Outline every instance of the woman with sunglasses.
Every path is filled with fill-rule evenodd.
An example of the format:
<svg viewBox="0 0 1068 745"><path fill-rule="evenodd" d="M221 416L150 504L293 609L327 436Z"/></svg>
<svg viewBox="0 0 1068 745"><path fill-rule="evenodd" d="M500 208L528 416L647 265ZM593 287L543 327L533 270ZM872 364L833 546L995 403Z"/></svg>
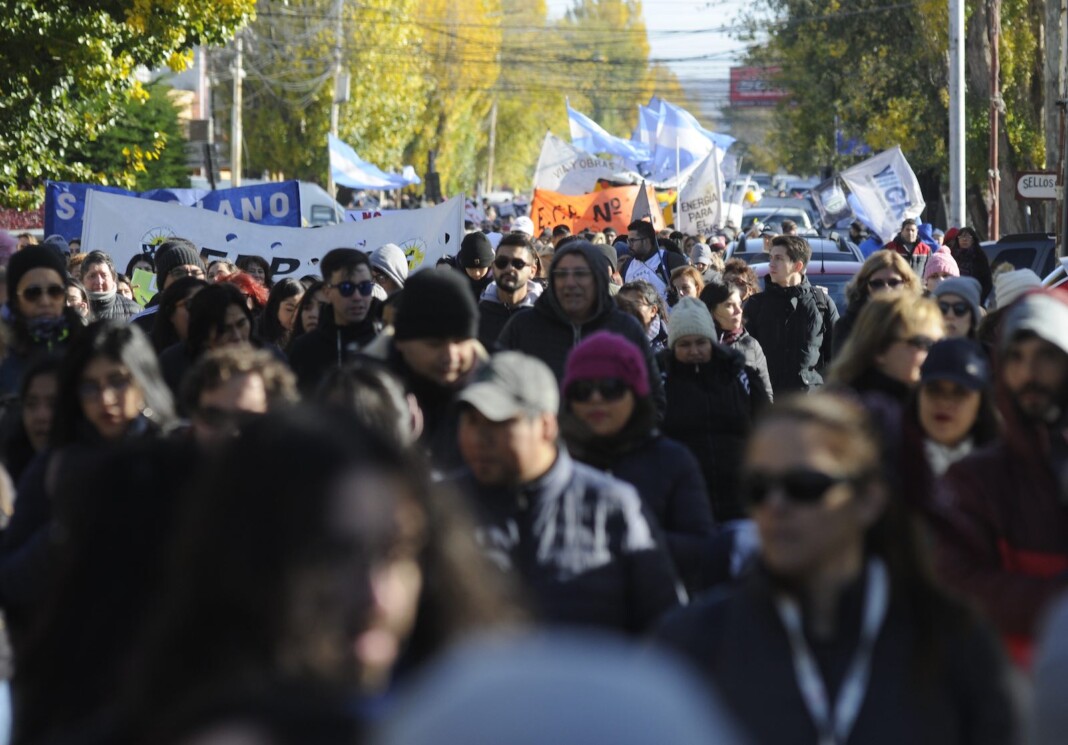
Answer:
<svg viewBox="0 0 1068 745"><path fill-rule="evenodd" d="M822 745L924 743L946 745L1012 742L1013 726L1004 662L992 634L963 606L943 594L931 578L914 527L885 479L877 435L859 404L824 393L791 397L770 407L758 422L746 449L742 490L760 535L760 560L755 571L733 592L716 594L673 613L662 625L657 636L696 664L717 687L725 703L755 742Z"/></svg>
<svg viewBox="0 0 1068 745"><path fill-rule="evenodd" d="M664 533L679 576L691 592L704 588L703 565L715 529L702 472L692 453L680 443L662 435L656 428L656 408L651 398L646 366L641 350L626 338L609 332L597 332L575 347L568 356L562 387L563 395L560 428L571 455L577 460L603 470L635 486L648 510L652 512Z"/></svg>
<svg viewBox="0 0 1068 745"><path fill-rule="evenodd" d="M857 319L855 329L844 347L836 357L829 373L828 382L851 389L860 394L876 393L903 405L920 379L920 369L932 345L945 335L943 318L935 302L908 293L874 298L867 301Z"/></svg>
<svg viewBox="0 0 1068 745"><path fill-rule="evenodd" d="M974 277L963 276L944 280L933 290L932 295L944 317L947 337L976 339L977 328L984 315L980 305L981 286Z"/></svg>
<svg viewBox="0 0 1068 745"><path fill-rule="evenodd" d="M701 301L691 298L682 298L673 313L668 349L658 356L668 402L663 422L664 434L683 443L696 458L703 472L713 516L719 524L746 518L745 512L736 495L738 471L742 451L755 411L770 401L758 374L746 365L742 355L719 344L711 315Z"/></svg>
<svg viewBox="0 0 1068 745"><path fill-rule="evenodd" d="M49 448L41 452L27 468L19 484L17 506L11 523L5 532L0 559L0 600L16 638L25 631L44 581L53 506L52 491L62 478L78 478L82 465L91 462L100 449L126 439L162 434L175 422L172 396L163 380L155 353L145 334L134 325L115 320L96 322L74 339L59 368L57 392Z"/></svg>
<svg viewBox="0 0 1068 745"><path fill-rule="evenodd" d="M49 245L27 247L12 256L7 267L7 319L11 340L0 368L0 395L11 395L18 391L21 376L28 363L39 356L51 354L62 355L73 337L86 325L77 311L67 305L67 264L57 249Z"/></svg>
<svg viewBox="0 0 1068 745"><path fill-rule="evenodd" d="M848 284L846 290L847 307L834 328L835 357L846 343L860 314L870 298L903 293L907 295L917 297L922 294L922 285L920 280L904 258L894 250L876 250L861 266L854 278Z"/></svg>

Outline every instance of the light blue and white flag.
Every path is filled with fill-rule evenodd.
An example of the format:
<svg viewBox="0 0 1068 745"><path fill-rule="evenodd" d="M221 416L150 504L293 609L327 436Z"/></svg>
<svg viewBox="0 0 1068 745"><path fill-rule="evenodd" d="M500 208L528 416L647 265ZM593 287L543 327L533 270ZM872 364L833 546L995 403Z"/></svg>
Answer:
<svg viewBox="0 0 1068 745"><path fill-rule="evenodd" d="M406 166L403 174L394 174L385 172L360 158L352 147L331 134L328 136L330 164L334 182L339 185L359 189L370 189L393 190L420 183L420 180L411 166Z"/></svg>
<svg viewBox="0 0 1068 745"><path fill-rule="evenodd" d="M918 217L926 206L915 175L898 145L841 172L841 179L849 188L855 200L850 202L856 215L878 235L887 240L898 232L904 219Z"/></svg>
<svg viewBox="0 0 1068 745"><path fill-rule="evenodd" d="M684 109L668 102L661 100L660 117L655 150L650 168L651 178L655 181L666 181L677 174L681 174L691 166L702 160L715 147L724 152L732 145L736 138L711 132L702 127L693 115Z"/></svg>
<svg viewBox="0 0 1068 745"><path fill-rule="evenodd" d="M590 118L571 108L568 102L567 107L572 144L577 148L588 153L607 153L621 157L633 164L649 160L651 154L649 148L643 144L611 135Z"/></svg>
<svg viewBox="0 0 1068 745"><path fill-rule="evenodd" d="M639 105L639 116L638 125L631 140L645 144L652 148L655 144L660 123L661 109L661 100L654 96L647 105Z"/></svg>

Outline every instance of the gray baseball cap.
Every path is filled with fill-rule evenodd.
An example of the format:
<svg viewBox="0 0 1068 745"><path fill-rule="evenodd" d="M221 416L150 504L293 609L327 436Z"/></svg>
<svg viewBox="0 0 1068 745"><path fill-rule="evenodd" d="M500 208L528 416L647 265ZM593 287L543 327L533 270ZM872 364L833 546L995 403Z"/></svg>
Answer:
<svg viewBox="0 0 1068 745"><path fill-rule="evenodd" d="M539 359L517 352L508 351L495 354L477 373L475 381L462 390L458 397L458 401L472 406L490 421L502 422L522 414L531 415L545 413L557 413L559 405L559 385L550 368Z"/></svg>

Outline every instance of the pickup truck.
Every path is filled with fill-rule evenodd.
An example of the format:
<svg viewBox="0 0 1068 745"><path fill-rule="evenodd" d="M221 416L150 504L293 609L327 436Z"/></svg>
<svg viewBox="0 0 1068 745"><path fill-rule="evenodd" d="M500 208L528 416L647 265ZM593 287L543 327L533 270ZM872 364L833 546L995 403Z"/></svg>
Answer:
<svg viewBox="0 0 1068 745"><path fill-rule="evenodd" d="M981 249L986 253L992 269L1002 262L1007 262L1017 269L1030 268L1041 278L1047 277L1057 265L1058 243L1056 235L1043 233L1009 234L996 241L981 242Z"/></svg>

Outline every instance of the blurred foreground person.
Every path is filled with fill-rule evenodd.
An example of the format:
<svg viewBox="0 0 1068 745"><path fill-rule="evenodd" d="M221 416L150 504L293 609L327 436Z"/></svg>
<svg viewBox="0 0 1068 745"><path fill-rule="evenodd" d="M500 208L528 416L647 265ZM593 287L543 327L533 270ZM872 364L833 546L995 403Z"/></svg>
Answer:
<svg viewBox="0 0 1068 745"><path fill-rule="evenodd" d="M926 572L915 534L882 475L877 438L860 406L823 393L774 403L758 423L747 448L743 491L762 539L759 569L733 592L713 594L670 616L660 630L660 639L679 650L717 685L728 707L757 742L830 744L983 743L1003 745L1012 741L1012 720L1003 661L991 635L962 607L941 593Z"/></svg>
<svg viewBox="0 0 1068 745"><path fill-rule="evenodd" d="M374 710L368 695L389 693L394 680L412 671L466 632L494 625L509 612L487 575L458 505L445 494L431 494L424 466L344 413L297 409L269 414L249 423L206 469L177 528L171 592L160 608L159 626L138 669L129 677L127 723L136 742L178 743L231 731L255 742L351 742ZM271 468L239 469L233 463L269 463ZM288 729L274 729L278 717Z"/></svg>
<svg viewBox="0 0 1068 745"><path fill-rule="evenodd" d="M51 436L51 447L41 452L24 471L19 483L17 507L11 523L4 532L0 552L0 601L10 625L17 654L20 637L31 625L45 586L48 544L52 538L54 491L58 477L77 474L110 446L126 440L157 437L174 424L173 401L164 382L151 344L139 328L120 321L101 321L90 326L73 343L60 368Z"/></svg>
<svg viewBox="0 0 1068 745"><path fill-rule="evenodd" d="M559 394L552 371L541 361L520 353L502 352L492 357L472 383L460 393L459 447L467 468L458 475L456 483L475 505L478 538L484 552L499 568L521 580L542 620L553 624L596 626L637 634L648 630L663 612L678 604L675 573L666 547L662 545L636 490L630 485L575 461L558 441Z"/></svg>
<svg viewBox="0 0 1068 745"><path fill-rule="evenodd" d="M976 600L1005 636L1016 661L1026 666L1038 619L1054 596L1068 588L1068 301L1057 291L1032 291L1016 302L1003 318L996 373L998 401L1005 421L1004 435L998 442L956 463L945 474L941 500L951 524L941 543L939 570L947 582Z"/></svg>
<svg viewBox="0 0 1068 745"><path fill-rule="evenodd" d="M516 640L498 639L462 646L442 661L406 698L403 706L375 742L379 745L436 745L443 743L530 745L646 745L656 742L678 745L739 745L745 741L712 695L685 671L657 653L639 654L615 640L587 635L546 635Z"/></svg>

